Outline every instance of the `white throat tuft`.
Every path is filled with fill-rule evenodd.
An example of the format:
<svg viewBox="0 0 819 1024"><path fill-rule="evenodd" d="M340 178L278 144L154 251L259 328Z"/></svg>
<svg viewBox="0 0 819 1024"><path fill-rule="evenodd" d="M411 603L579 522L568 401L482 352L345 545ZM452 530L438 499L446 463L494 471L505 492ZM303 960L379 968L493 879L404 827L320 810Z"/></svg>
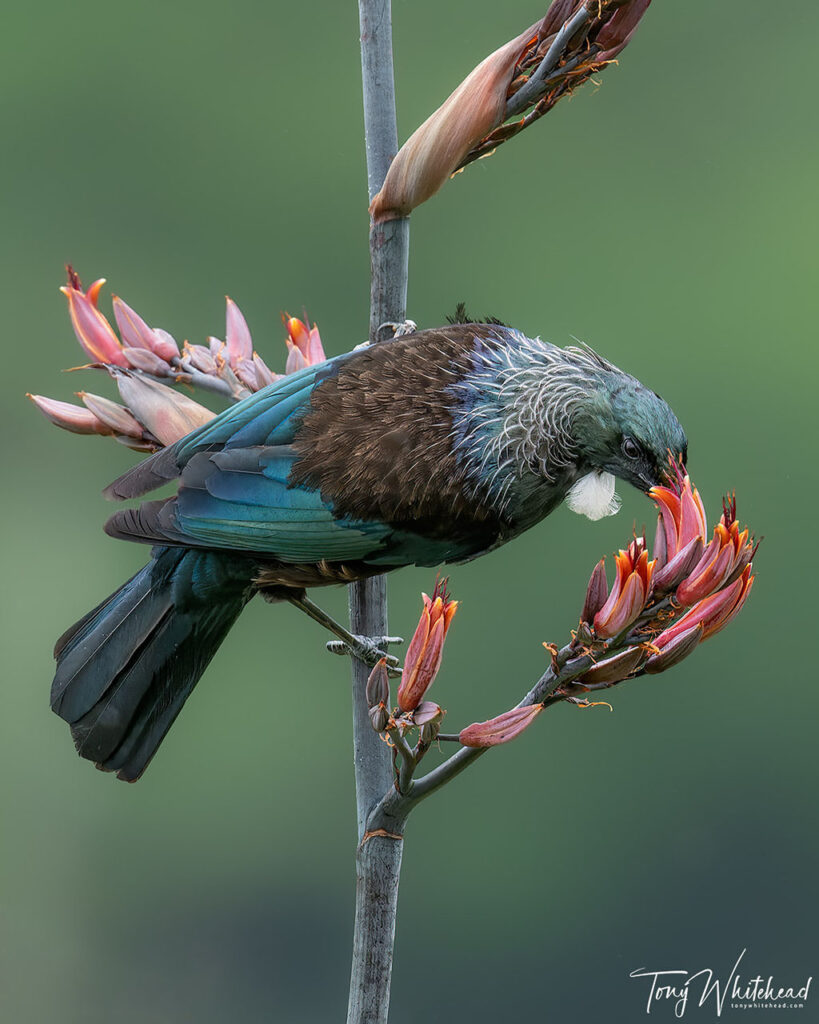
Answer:
<svg viewBox="0 0 819 1024"><path fill-rule="evenodd" d="M611 474L594 471L579 479L570 489L565 500L570 510L576 513L581 514L594 521L614 514L620 509L621 501L615 490L615 477Z"/></svg>

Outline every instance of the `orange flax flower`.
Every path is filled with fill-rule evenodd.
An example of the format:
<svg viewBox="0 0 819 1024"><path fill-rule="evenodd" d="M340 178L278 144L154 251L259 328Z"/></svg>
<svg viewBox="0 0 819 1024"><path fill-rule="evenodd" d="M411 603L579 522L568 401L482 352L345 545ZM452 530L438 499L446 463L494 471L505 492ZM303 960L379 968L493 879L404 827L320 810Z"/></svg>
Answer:
<svg viewBox="0 0 819 1024"><path fill-rule="evenodd" d="M459 603L451 600L446 591L447 579L437 581L431 599L427 594L422 594L424 606L417 628L408 648L397 696L399 709L404 712L413 711L421 701L434 680L441 663L445 638Z"/></svg>
<svg viewBox="0 0 819 1024"><path fill-rule="evenodd" d="M594 617L594 629L598 636L605 639L613 637L621 632L639 616L646 604L650 593L655 562L649 561L644 539L635 538L626 550L621 549L615 557L616 571L615 581L604 605Z"/></svg>

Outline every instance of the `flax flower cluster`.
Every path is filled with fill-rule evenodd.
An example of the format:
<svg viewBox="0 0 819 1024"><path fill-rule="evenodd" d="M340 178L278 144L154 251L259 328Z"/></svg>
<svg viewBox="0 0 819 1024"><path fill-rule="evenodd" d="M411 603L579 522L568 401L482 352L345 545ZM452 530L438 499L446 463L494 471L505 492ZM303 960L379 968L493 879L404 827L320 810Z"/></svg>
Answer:
<svg viewBox="0 0 819 1024"><path fill-rule="evenodd" d="M272 371L254 349L250 330L236 302L226 299L225 341L210 336L207 345L184 343L181 347L168 331L150 326L116 294L111 300L117 331L98 307L103 278L84 290L77 274L68 267L68 284L60 289L68 300L69 315L77 340L94 367L104 369L114 378L124 405L85 391L78 392L82 406L37 395L28 396L52 423L74 433L111 436L131 448L149 452L172 443L212 418L216 414L170 385L188 385L237 401L284 376ZM286 332L287 357L285 375L326 359L317 327L285 314L282 318Z"/></svg>
<svg viewBox="0 0 819 1024"><path fill-rule="evenodd" d="M737 616L753 586L752 559L756 549L748 530L739 528L734 497L723 502L723 512L710 538L702 499L688 477L672 461L669 472L670 486L656 487L650 492L660 512L651 559L645 539L637 537L615 556L615 575L610 589L602 560L598 563L589 580L580 626L571 644L561 652L552 647L557 684L543 701L529 701L493 719L471 725L460 733L460 742L468 747L489 747L510 741L526 729L543 709L563 699L589 707L588 694L644 674L657 674L675 666ZM572 671L572 666L591 662L583 671Z"/></svg>
<svg viewBox="0 0 819 1024"><path fill-rule="evenodd" d="M636 537L614 557L615 575L609 587L603 559L597 564L589 580L578 630L562 651L547 643L553 664L526 698L517 706L492 719L467 726L456 738L463 747L486 748L503 744L521 735L548 706L564 701L591 707L588 694L636 677L663 672L685 659L704 641L723 629L741 611L753 584L752 559L756 549L748 530L739 528L734 497L723 502L722 514L709 539L705 508L697 490L675 462L669 462L668 486L656 487L650 492L659 512L652 554L644 537ZM438 734L444 711L439 705L424 699L440 668L446 635L458 605L446 593L445 584L437 583L431 598L424 594L421 617L407 653L395 709L390 709L389 679L385 661L379 662L371 675L367 693L372 724L415 764ZM411 751L403 737L414 727L420 728L419 744Z"/></svg>

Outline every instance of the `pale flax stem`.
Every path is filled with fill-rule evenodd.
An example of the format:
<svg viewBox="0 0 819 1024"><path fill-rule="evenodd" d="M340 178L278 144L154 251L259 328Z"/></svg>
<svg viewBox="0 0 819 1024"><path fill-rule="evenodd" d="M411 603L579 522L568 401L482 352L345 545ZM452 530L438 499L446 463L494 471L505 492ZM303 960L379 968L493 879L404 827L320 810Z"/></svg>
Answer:
<svg viewBox="0 0 819 1024"><path fill-rule="evenodd" d="M382 798L394 785L390 750L371 727L365 692L368 667L356 659L352 660L354 756L359 844L356 857L357 888L353 951L347 1024L387 1024L404 820L387 818L368 832L368 819ZM398 146L394 86L390 0L359 0L361 60L369 199L379 191ZM373 341L381 322L405 320L408 265L409 224L405 218L370 227L371 289L369 336ZM351 633L368 636L383 636L388 633L386 580L382 575L355 583L349 587Z"/></svg>

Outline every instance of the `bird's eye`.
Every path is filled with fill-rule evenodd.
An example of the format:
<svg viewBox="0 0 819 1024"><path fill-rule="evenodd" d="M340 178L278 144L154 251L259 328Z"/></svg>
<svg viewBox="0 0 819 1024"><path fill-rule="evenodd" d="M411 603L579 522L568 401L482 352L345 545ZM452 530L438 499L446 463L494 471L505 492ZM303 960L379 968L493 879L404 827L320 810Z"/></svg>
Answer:
<svg viewBox="0 0 819 1024"><path fill-rule="evenodd" d="M640 458L642 454L639 444L632 437L625 437L622 443L622 449L627 458L635 460Z"/></svg>

